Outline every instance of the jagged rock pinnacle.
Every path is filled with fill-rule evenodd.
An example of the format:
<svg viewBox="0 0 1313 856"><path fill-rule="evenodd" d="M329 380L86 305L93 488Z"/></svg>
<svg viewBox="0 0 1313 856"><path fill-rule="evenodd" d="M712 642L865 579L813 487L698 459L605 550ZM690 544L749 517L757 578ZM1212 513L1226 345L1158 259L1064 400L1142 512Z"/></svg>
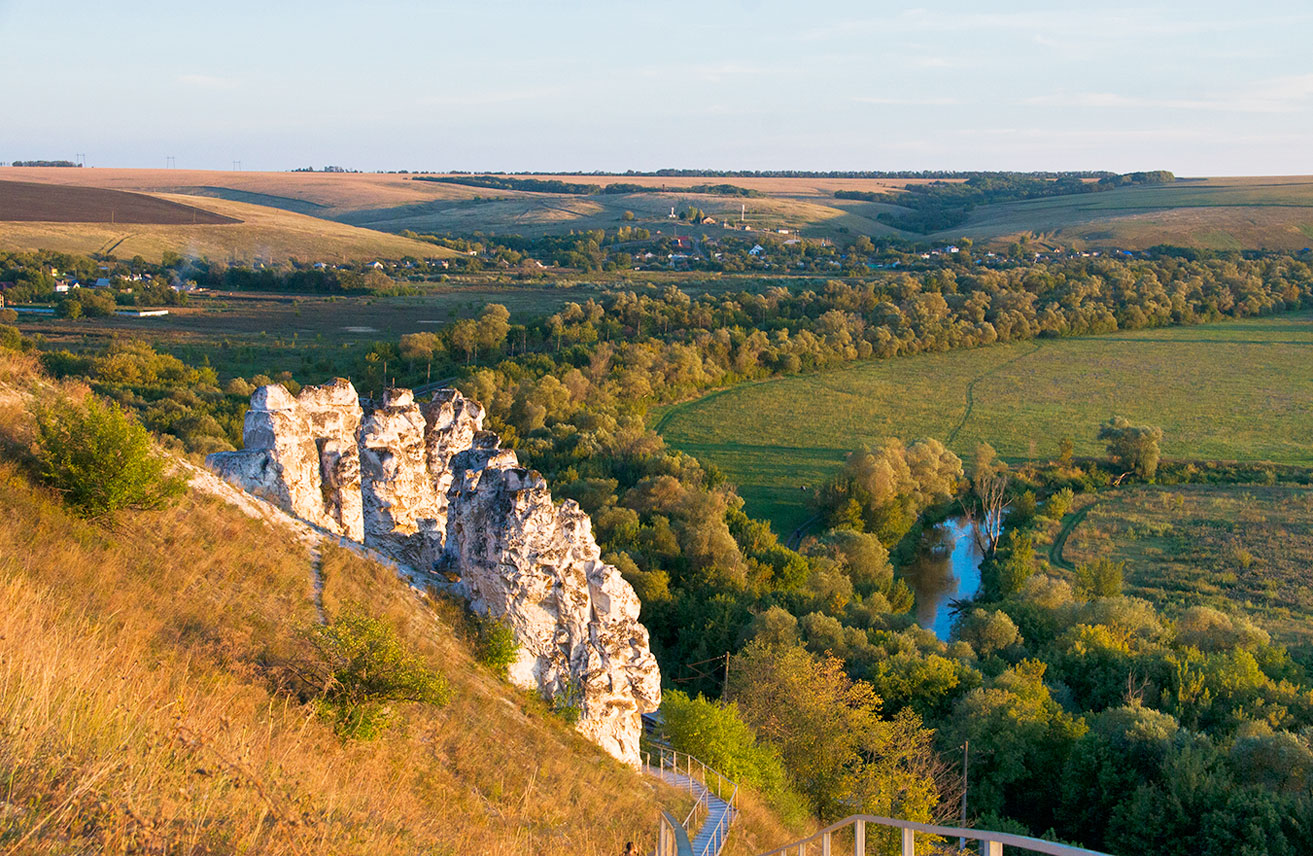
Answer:
<svg viewBox="0 0 1313 856"><path fill-rule="evenodd" d="M295 398L279 385L263 386L253 393L244 426L244 450L209 455L206 463L223 478L324 529L370 546L418 570L454 575L476 613L505 621L514 631L521 651L509 674L514 683L580 706L579 731L618 759L637 766L641 715L660 704L660 675L639 620L639 599L614 566L602 562L589 519L572 500L555 507L542 475L520 466L514 451L501 449L496 434L482 430L483 407L454 390L439 390L426 406L417 405L410 390L388 390L379 407L365 413L350 382L339 379L320 387L305 387Z"/></svg>

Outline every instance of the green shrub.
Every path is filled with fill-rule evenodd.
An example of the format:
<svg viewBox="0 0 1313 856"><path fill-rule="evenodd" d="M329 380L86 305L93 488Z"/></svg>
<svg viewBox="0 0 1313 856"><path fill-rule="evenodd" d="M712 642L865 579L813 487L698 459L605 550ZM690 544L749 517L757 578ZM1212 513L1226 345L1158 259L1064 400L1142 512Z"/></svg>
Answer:
<svg viewBox="0 0 1313 856"><path fill-rule="evenodd" d="M752 728L740 718L736 704L718 704L699 696L691 698L677 689L663 693L662 712L665 731L675 749L689 754L733 780L757 790L778 811L787 823L795 824L806 816L803 800L790 786L779 752L771 745L759 742Z"/></svg>
<svg viewBox="0 0 1313 856"><path fill-rule="evenodd" d="M502 620L489 618L478 620L478 634L476 650L478 660L489 668L500 677L506 678L510 666L518 657L519 647L512 628Z"/></svg>
<svg viewBox="0 0 1313 856"><path fill-rule="evenodd" d="M66 502L81 515L88 518L102 518L122 509L150 509L164 506L184 489L185 479L166 473L167 462L155 452L149 432L115 404L90 396L81 404L62 398L37 410L35 458L39 477L64 495Z"/></svg>
<svg viewBox="0 0 1313 856"><path fill-rule="evenodd" d="M1074 502L1074 493L1070 487L1065 487L1049 497L1046 506L1046 516L1059 521L1070 512Z"/></svg>
<svg viewBox="0 0 1313 856"><path fill-rule="evenodd" d="M450 686L442 675L427 667L420 657L408 649L391 625L382 619L371 616L359 606L349 605L330 623L313 627L305 633L313 655L299 673L309 692L318 693L317 702L323 715L332 722L336 731L345 738L368 740L377 736L392 719L393 711L389 703L404 702L444 705L450 700Z"/></svg>
<svg viewBox="0 0 1313 856"><path fill-rule="evenodd" d="M18 329L10 326L0 325L0 349L15 350L22 350L23 342L22 336Z"/></svg>
<svg viewBox="0 0 1313 856"><path fill-rule="evenodd" d="M571 679L565 686L562 691L554 696L549 700L553 714L559 717L570 725L575 725L581 717L583 712L583 694L581 684Z"/></svg>

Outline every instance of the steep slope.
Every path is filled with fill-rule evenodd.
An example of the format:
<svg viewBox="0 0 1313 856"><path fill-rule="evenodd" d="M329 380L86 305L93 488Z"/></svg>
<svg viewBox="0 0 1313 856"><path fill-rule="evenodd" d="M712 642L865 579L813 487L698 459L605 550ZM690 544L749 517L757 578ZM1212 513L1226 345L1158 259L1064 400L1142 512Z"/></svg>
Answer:
<svg viewBox="0 0 1313 856"><path fill-rule="evenodd" d="M302 631L316 621L311 552L290 534L194 490L168 511L123 514L111 529L71 517L56 494L32 485L20 464L28 394L56 392L23 357L0 357L0 433L7 449L0 467L0 770L7 787L0 803L0 846L23 852L489 853L619 853L627 839L647 848L663 798L678 810L680 798L655 793L653 785L586 742L533 696L513 689L472 659L463 611L452 603L416 596L389 568L333 546L323 548L319 563L324 610L331 617L361 603L450 681L453 696L447 706L398 705L396 723L373 742L343 741L310 705L283 690L305 646Z"/></svg>

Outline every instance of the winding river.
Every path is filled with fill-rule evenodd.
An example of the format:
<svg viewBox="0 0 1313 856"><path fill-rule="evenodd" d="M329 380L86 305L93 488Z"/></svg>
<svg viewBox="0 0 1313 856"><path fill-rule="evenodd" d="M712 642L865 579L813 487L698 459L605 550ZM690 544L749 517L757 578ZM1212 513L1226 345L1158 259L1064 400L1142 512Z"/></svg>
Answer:
<svg viewBox="0 0 1313 856"><path fill-rule="evenodd" d="M965 517L955 517L940 523L926 533L917 555L901 572L912 587L916 597L915 614L918 624L933 631L938 638L948 640L952 622L951 601L976 595L980 585L980 566L983 557L973 533L974 524Z"/></svg>

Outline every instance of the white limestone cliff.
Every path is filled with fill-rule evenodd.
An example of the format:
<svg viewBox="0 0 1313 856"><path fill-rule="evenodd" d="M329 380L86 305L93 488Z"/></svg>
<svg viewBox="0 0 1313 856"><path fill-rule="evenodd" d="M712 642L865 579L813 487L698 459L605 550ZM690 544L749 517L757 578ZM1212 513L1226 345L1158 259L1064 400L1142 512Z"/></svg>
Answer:
<svg viewBox="0 0 1313 856"><path fill-rule="evenodd" d="M380 405L365 413L351 384L338 380L320 387L306 387L295 399L280 386L263 386L253 394L245 425L245 450L213 454L206 461L218 475L315 525L360 542L422 572L440 573L466 595L475 613L503 621L513 629L521 651L509 674L514 683L580 706L579 731L617 758L637 765L641 713L655 710L660 702L660 673L639 620L640 600L615 567L602 562L589 519L572 500L556 507L540 473L521 467L513 451L501 449L497 435L482 430L483 408L454 390L441 390L421 408L409 390L389 390Z"/></svg>

